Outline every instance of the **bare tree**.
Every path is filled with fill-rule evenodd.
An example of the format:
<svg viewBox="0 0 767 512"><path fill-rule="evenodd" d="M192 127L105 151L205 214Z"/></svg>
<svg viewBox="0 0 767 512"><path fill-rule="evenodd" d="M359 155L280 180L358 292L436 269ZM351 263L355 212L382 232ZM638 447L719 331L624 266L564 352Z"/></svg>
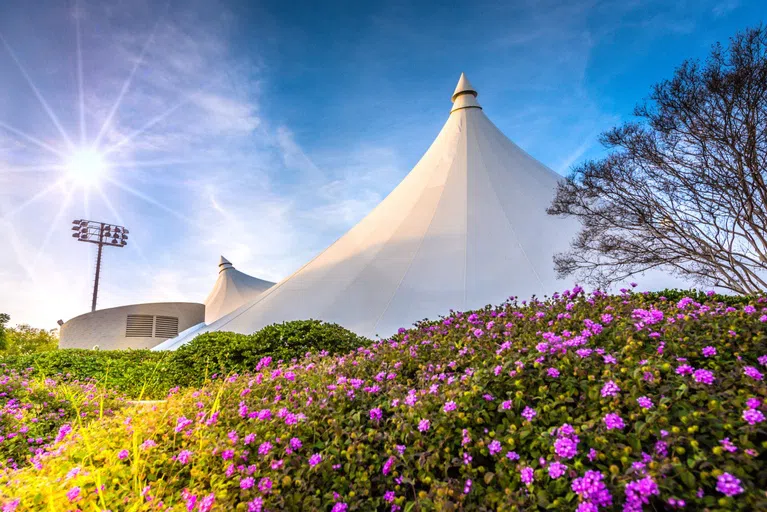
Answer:
<svg viewBox="0 0 767 512"><path fill-rule="evenodd" d="M719 286L744 295L767 289L767 27L762 26L737 34L726 47L716 44L706 62L686 61L676 71L674 77L655 86L648 100L633 111L640 121L627 123L602 134L600 141L610 151L606 157L579 165L560 184L548 214L578 217L582 226L569 251L555 256L555 266L560 276L575 274L593 284L603 286L651 269L662 269L702 284Z"/></svg>

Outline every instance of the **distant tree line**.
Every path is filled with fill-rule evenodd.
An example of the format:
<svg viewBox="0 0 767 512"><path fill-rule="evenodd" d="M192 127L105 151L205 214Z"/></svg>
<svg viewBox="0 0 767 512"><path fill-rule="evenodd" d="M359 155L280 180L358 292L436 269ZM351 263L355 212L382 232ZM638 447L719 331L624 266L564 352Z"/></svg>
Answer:
<svg viewBox="0 0 767 512"><path fill-rule="evenodd" d="M58 349L58 337L55 329L48 330L35 328L25 324L20 324L15 327L9 327L10 316L4 313L0 313L0 356L24 355Z"/></svg>

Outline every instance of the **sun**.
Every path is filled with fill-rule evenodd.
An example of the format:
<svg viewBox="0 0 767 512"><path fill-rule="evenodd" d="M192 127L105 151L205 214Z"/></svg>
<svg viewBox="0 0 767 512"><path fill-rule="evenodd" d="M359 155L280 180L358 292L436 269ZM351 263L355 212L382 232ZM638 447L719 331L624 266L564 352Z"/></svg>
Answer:
<svg viewBox="0 0 767 512"><path fill-rule="evenodd" d="M98 185L101 180L105 177L109 169L108 163L102 154L95 150L91 149L81 149L72 153L65 165L65 171L68 178L73 182L81 186L88 188Z"/></svg>

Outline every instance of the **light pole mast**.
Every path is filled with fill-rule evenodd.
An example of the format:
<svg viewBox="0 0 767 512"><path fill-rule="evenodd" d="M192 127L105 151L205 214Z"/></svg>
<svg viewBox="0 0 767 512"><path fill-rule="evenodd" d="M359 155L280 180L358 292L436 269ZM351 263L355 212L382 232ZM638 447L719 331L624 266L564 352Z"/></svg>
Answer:
<svg viewBox="0 0 767 512"><path fill-rule="evenodd" d="M78 219L72 222L73 226L71 231L76 231L71 235L78 240L76 241L92 243L98 245L98 249L92 301L92 311L96 310L103 246L122 247L126 247L129 232L125 227L108 224L101 222Z"/></svg>

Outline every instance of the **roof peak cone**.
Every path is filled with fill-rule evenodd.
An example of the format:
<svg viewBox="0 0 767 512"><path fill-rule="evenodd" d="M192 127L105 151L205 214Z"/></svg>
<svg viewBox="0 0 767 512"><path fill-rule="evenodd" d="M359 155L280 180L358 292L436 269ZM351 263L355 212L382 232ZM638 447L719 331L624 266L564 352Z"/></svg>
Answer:
<svg viewBox="0 0 767 512"><path fill-rule="evenodd" d="M476 99L478 92L469 81L466 77L464 73L461 73L458 83L451 98L453 105L451 113L457 110L469 108L481 108Z"/></svg>
<svg viewBox="0 0 767 512"><path fill-rule="evenodd" d="M220 268L219 272L226 270L233 267L232 263L228 260L222 255L220 256L219 267Z"/></svg>

